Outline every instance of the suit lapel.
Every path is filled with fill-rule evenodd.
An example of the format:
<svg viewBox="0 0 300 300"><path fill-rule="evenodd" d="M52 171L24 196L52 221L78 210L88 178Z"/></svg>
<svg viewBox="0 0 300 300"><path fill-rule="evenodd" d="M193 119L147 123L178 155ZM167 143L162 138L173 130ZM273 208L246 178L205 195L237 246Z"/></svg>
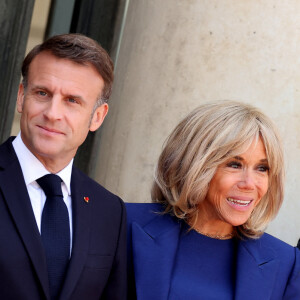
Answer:
<svg viewBox="0 0 300 300"><path fill-rule="evenodd" d="M152 221L142 228L141 226L136 223L132 223L132 234L133 246L134 268L137 291L136 291L138 299L156 299L158 294L161 300L168 299L168 296L172 274L173 266L176 259L176 255L180 231L180 225L170 217L166 216L157 215Z"/></svg>
<svg viewBox="0 0 300 300"><path fill-rule="evenodd" d="M72 253L67 273L61 294L59 299L69 299L76 285L85 263L88 252L89 243L90 225L90 219L91 213L90 204L83 199L87 196L90 200L88 201L93 201L92 195L90 195L86 187L84 177L80 177L79 171L73 168L72 174L71 185L72 208L73 218L73 238Z"/></svg>
<svg viewBox="0 0 300 300"><path fill-rule="evenodd" d="M249 240L239 241L238 245L237 254L236 285L235 283L235 299L238 300L262 299L267 300L271 299L271 296L275 280L278 270L278 260L275 259L275 255L272 249L264 246L261 240Z"/></svg>
<svg viewBox="0 0 300 300"><path fill-rule="evenodd" d="M3 194L4 201L6 201L9 210L22 240L44 291L45 295L49 296L49 290L47 269L43 246L42 245L40 236L30 201L28 193L17 157L11 144L12 139L11 139L3 145L0 150L0 188Z"/></svg>

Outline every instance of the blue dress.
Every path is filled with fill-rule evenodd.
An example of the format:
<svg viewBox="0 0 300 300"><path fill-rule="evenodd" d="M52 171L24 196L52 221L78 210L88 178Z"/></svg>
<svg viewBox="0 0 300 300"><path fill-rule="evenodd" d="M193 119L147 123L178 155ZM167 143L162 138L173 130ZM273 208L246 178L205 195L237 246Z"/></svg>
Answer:
<svg viewBox="0 0 300 300"><path fill-rule="evenodd" d="M173 278L170 289L170 299L175 300L183 299L226 300L232 300L234 297L233 293L234 289L235 273L234 275L236 257L235 244L235 239L222 240L214 239L198 233L194 230L188 231L188 226L185 224L181 230L177 254L173 272Z"/></svg>
<svg viewBox="0 0 300 300"><path fill-rule="evenodd" d="M165 208L157 203L127 203L128 247L128 300L202 300L215 299L222 300L226 299L245 300L300 300L300 251L289 245L265 233L259 239L235 239L222 241L208 238L193 231L186 234L186 224L171 215L159 213Z"/></svg>

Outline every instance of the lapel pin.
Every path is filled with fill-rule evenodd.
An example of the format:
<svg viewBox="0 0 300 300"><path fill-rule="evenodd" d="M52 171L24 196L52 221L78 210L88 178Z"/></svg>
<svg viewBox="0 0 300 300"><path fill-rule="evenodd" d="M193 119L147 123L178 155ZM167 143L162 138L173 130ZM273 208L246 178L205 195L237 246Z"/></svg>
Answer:
<svg viewBox="0 0 300 300"><path fill-rule="evenodd" d="M84 200L87 204L89 201L89 197L84 197Z"/></svg>

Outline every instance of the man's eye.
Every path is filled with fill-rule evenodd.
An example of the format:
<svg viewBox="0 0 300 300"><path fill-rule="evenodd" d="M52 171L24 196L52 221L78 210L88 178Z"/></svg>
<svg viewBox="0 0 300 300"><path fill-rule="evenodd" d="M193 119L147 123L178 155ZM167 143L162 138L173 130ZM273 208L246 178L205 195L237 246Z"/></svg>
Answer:
<svg viewBox="0 0 300 300"><path fill-rule="evenodd" d="M72 98L68 98L68 102L73 103L78 103L76 99Z"/></svg>
<svg viewBox="0 0 300 300"><path fill-rule="evenodd" d="M42 91L38 91L37 93L41 96L45 96L48 94L46 92Z"/></svg>

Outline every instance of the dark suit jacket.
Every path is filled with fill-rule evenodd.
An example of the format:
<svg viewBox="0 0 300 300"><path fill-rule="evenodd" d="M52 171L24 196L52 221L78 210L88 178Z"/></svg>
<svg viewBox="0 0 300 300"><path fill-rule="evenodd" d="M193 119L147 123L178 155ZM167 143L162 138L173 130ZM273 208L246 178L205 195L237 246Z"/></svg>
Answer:
<svg viewBox="0 0 300 300"><path fill-rule="evenodd" d="M126 235L125 209L122 200L105 189L75 168L72 171L71 183L73 224L73 239L72 252L67 273L60 298L64 300L69 299L76 300L89 299L115 299L121 300L126 299ZM49 299L49 289L45 256L39 233L19 162L11 143L13 139L11 138L0 146L0 299L24 299L32 300ZM84 197L89 197L89 202L84 201Z"/></svg>
<svg viewBox="0 0 300 300"><path fill-rule="evenodd" d="M163 215L155 212L162 212L162 207L158 204L131 204L127 203L128 238L128 250L129 260L128 269L130 281L129 290L129 299L148 300L167 300L168 296L176 254L180 234L181 222L169 215ZM300 300L300 251L285 243L265 233L261 238L254 240L247 240L239 241L237 246L236 277L234 296L236 300ZM183 294L182 299L186 300ZM200 294L198 299L202 299Z"/></svg>

